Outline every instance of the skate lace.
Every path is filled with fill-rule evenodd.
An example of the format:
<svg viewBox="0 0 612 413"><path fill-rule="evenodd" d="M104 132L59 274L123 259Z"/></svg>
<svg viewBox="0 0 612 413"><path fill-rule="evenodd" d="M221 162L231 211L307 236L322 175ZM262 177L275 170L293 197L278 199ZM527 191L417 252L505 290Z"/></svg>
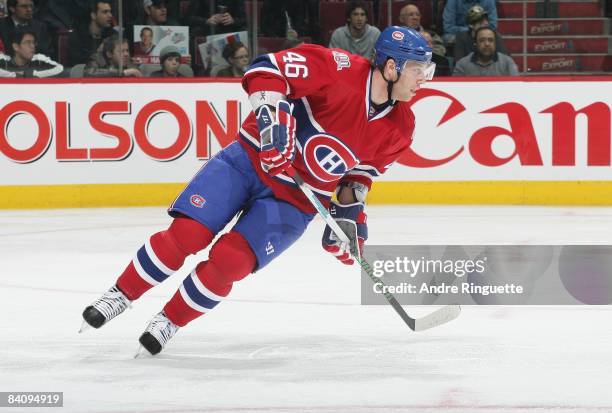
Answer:
<svg viewBox="0 0 612 413"><path fill-rule="evenodd" d="M179 327L171 321L163 313L159 313L151 322L147 329L158 341L162 347L174 336Z"/></svg>
<svg viewBox="0 0 612 413"><path fill-rule="evenodd" d="M92 305L102 313L107 321L115 317L121 313L130 305L130 301L125 296L117 287L113 287Z"/></svg>

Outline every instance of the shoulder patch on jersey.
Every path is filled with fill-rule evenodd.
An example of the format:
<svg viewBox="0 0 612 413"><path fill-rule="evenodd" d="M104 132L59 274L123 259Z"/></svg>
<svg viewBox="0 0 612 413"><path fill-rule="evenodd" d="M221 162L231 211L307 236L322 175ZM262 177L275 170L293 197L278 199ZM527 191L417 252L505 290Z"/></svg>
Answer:
<svg viewBox="0 0 612 413"><path fill-rule="evenodd" d="M199 194L195 194L190 197L190 203L194 206L198 208L202 208L206 202L206 199L200 195Z"/></svg>
<svg viewBox="0 0 612 413"><path fill-rule="evenodd" d="M332 52L333 56L337 66L337 71L339 71L345 68L350 68L351 65L349 56L346 54L341 52L333 51Z"/></svg>
<svg viewBox="0 0 612 413"><path fill-rule="evenodd" d="M358 163L358 159L348 147L338 139L330 135L324 134L317 134L308 138L303 150L303 156L306 166L313 177L323 182L334 182L341 178Z"/></svg>

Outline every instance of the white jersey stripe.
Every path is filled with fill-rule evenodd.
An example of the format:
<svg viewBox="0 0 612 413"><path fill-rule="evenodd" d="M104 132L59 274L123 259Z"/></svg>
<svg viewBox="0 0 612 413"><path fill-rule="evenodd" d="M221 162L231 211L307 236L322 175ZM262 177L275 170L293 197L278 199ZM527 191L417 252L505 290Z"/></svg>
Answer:
<svg viewBox="0 0 612 413"><path fill-rule="evenodd" d="M153 278L148 274L146 272L142 267L138 259L137 254L133 259L132 261L138 275L146 282L151 285L154 286L159 284L159 282Z"/></svg>
<svg viewBox="0 0 612 413"><path fill-rule="evenodd" d="M325 133L325 131L315 119L312 113L312 111L309 103L306 97L302 97L301 100L302 101L304 105L310 121L317 131L321 133Z"/></svg>
<svg viewBox="0 0 612 413"><path fill-rule="evenodd" d="M333 193L333 192L321 190L312 186L307 183L304 184L314 192L317 193L322 196L327 197L331 197ZM286 175L281 173L274 177L284 181L293 184L291 185L296 185L292 178L291 178Z"/></svg>
<svg viewBox="0 0 612 413"><path fill-rule="evenodd" d="M364 171L359 171L351 170L344 176L361 176L369 178L371 181L373 177L373 175L372 174Z"/></svg>
<svg viewBox="0 0 612 413"><path fill-rule="evenodd" d="M241 127L240 133L244 139L248 140L251 143L256 147L259 148L259 142L242 128ZM306 183L306 184L312 191L317 193L322 196L327 197L332 197L333 192L321 190L314 187ZM275 176L274 178L278 179L291 184L296 185L292 178L282 173ZM298 141L295 142L299 145ZM299 147L299 148L301 152L301 147Z"/></svg>
<svg viewBox="0 0 612 413"><path fill-rule="evenodd" d="M374 171L378 174L383 174L375 167L370 165L364 164L359 164L355 166L354 169L367 170L372 170Z"/></svg>
<svg viewBox="0 0 612 413"><path fill-rule="evenodd" d="M282 74L278 70L270 68L262 67L256 67L247 71L244 76L248 75L252 73L259 72L265 72L274 74L282 77Z"/></svg>
<svg viewBox="0 0 612 413"><path fill-rule="evenodd" d="M150 238L145 243L145 248L146 252L153 263L158 269L168 276L172 275L175 271L169 268L158 258L153 249L150 243Z"/></svg>
<svg viewBox="0 0 612 413"><path fill-rule="evenodd" d="M252 136L248 133L242 127L240 130L240 134L242 134L244 138L245 138L258 148L260 147L259 141Z"/></svg>
<svg viewBox="0 0 612 413"><path fill-rule="evenodd" d="M369 121L373 121L377 119L379 119L387 115L393 108L393 106L389 105L382 111L376 115L376 116L369 120Z"/></svg>
<svg viewBox="0 0 612 413"><path fill-rule="evenodd" d="M226 297L222 297L215 294L209 290L205 287L197 276L197 275L194 268L190 275L194 284L200 293L210 299L218 302L222 301Z"/></svg>
<svg viewBox="0 0 612 413"><path fill-rule="evenodd" d="M394 107L390 105L371 119L369 119L369 114L371 103L370 93L371 91L371 80L373 76L374 71L371 71L366 83L365 104L366 115L366 119L368 119L368 122L374 120L379 119L387 115Z"/></svg>
<svg viewBox="0 0 612 413"><path fill-rule="evenodd" d="M288 96L289 96L291 91L290 88L289 84L285 78L280 71L280 68L278 64L274 55L274 54L271 53L267 55L274 66L279 69L278 74L282 77L286 84L286 91L285 95Z"/></svg>
<svg viewBox="0 0 612 413"><path fill-rule="evenodd" d="M373 71L370 71L370 73L368 77L366 82L365 101L365 116L367 120L369 117L369 112L371 99L370 98L370 89L371 79L373 75Z"/></svg>
<svg viewBox="0 0 612 413"><path fill-rule="evenodd" d="M199 305L192 300L189 296L182 283L181 284L179 288L179 291L183 299L187 305L196 311L203 313L205 313L210 310L206 308Z"/></svg>

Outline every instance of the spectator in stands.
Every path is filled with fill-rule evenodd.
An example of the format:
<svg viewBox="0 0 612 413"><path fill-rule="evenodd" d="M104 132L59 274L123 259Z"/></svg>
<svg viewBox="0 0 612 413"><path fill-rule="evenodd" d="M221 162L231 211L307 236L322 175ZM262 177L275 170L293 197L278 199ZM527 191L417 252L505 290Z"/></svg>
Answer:
<svg viewBox="0 0 612 413"><path fill-rule="evenodd" d="M59 30L69 30L75 28L75 22L79 21L81 16L83 15L82 11L75 0L47 0L39 13L40 19L46 23L48 28L51 33L57 32ZM85 15L89 14L85 11Z"/></svg>
<svg viewBox="0 0 612 413"><path fill-rule="evenodd" d="M6 5L5 0L0 0L0 19L1 19L7 16Z"/></svg>
<svg viewBox="0 0 612 413"><path fill-rule="evenodd" d="M341 48L351 53L360 55L368 58L372 58L374 45L381 32L377 28L367 24L368 18L367 9L364 3L360 1L354 1L348 4L346 15L347 24L333 31L329 46L331 48Z"/></svg>
<svg viewBox="0 0 612 413"><path fill-rule="evenodd" d="M3 72L0 77L28 77L45 78L58 76L63 73L63 66L59 64L42 54L36 54L37 36L35 32L25 28L23 29L19 28L13 34L13 38L11 42L11 57L0 54L0 72Z"/></svg>
<svg viewBox="0 0 612 413"><path fill-rule="evenodd" d="M400 10L399 19L400 23L404 26L411 28L420 32L424 32L426 29L421 26L421 14L419 8L414 4L408 4ZM432 36L433 43L431 47L434 53L443 56L447 53L442 38L436 33L432 31L429 31L430 36Z"/></svg>
<svg viewBox="0 0 612 413"><path fill-rule="evenodd" d="M116 34L105 39L103 43L100 51L93 55L91 60L86 65L84 72L84 77L142 77L142 73L135 66L130 63L130 56L129 47L127 39L120 39Z"/></svg>
<svg viewBox="0 0 612 413"><path fill-rule="evenodd" d="M68 63L68 54L66 42L68 41L68 33L78 27L78 23L85 21L89 21L89 7L82 8L83 5L77 0L48 0L40 5L41 10L38 14L40 20L46 24L48 31L48 40L55 50L55 54L51 56L63 63Z"/></svg>
<svg viewBox="0 0 612 413"><path fill-rule="evenodd" d="M144 24L153 26L158 25L176 26L179 25L175 18L168 16L168 10L166 0L143 0L144 11L146 15L146 19Z"/></svg>
<svg viewBox="0 0 612 413"><path fill-rule="evenodd" d="M465 32L469 30L466 20L466 16L469 9L476 4L480 5L487 13L490 27L495 30L497 27L497 13L495 0L447 0L443 12L443 24L444 32L443 39L448 44L454 44L456 33Z"/></svg>
<svg viewBox="0 0 612 413"><path fill-rule="evenodd" d="M162 0L144 0L142 2L146 18L141 24L152 26L179 26L178 20L174 17L168 14L170 1ZM170 42L174 42L174 39L166 37L167 32L160 37L157 44L152 52L156 55ZM185 57L187 65L192 63L191 53ZM192 39L190 42L191 51L195 50ZM193 39L191 33L189 38Z"/></svg>
<svg viewBox="0 0 612 413"><path fill-rule="evenodd" d="M243 43L239 42L235 42L231 43L228 43L225 47L222 54L224 58L229 62L229 66L218 71L216 75L218 77L234 77L241 78L244 74L250 62L250 58L249 51Z"/></svg>
<svg viewBox="0 0 612 413"><path fill-rule="evenodd" d="M53 53L47 32L47 25L34 17L35 7L33 0L8 0L7 5L9 16L0 21L0 36L5 46L5 49L10 50L10 46L14 33L18 28L27 29L35 34L39 42L38 50L45 55L49 55Z"/></svg>
<svg viewBox="0 0 612 413"><path fill-rule="evenodd" d="M186 22L190 27L190 32L195 36L206 36L212 34L220 34L246 30L245 5L244 0L226 0L222 1L208 0L190 0L188 5Z"/></svg>
<svg viewBox="0 0 612 413"><path fill-rule="evenodd" d="M443 55L437 53L434 48L433 43L433 39L432 32L424 30L420 32L422 36L426 39L433 52L431 61L436 64L435 76L451 76L450 65L448 59Z"/></svg>
<svg viewBox="0 0 612 413"><path fill-rule="evenodd" d="M519 74L517 66L511 57L502 53L497 52L495 47L496 43L495 41L496 33L492 28L486 27L477 28L475 35L476 41L476 50L457 62L453 72L453 76L516 76Z"/></svg>
<svg viewBox="0 0 612 413"><path fill-rule="evenodd" d="M164 47L160 53L160 63L162 67L161 69L150 74L150 77L186 77L178 71L181 64L181 55L177 47L172 45Z"/></svg>
<svg viewBox="0 0 612 413"><path fill-rule="evenodd" d="M466 22L469 28L468 32L461 32L456 34L454 49L453 48L455 62L459 60L475 50L475 32L479 27L489 27L488 14L480 5L473 5L468 11L466 15ZM506 54L509 54L505 45L499 33L496 33L496 51Z"/></svg>
<svg viewBox="0 0 612 413"><path fill-rule="evenodd" d="M154 49L155 45L153 42L153 30L149 27L143 27L140 32L140 42L134 43L133 52L133 56L144 56L148 55Z"/></svg>
<svg viewBox="0 0 612 413"><path fill-rule="evenodd" d="M203 57L203 61L194 65L194 69L198 75L205 76L210 76L213 69L209 57L200 54L199 47L205 41L204 37L210 35L232 33L246 30L245 0L189 0L184 23L189 26L190 46L190 55L195 56L200 55Z"/></svg>
<svg viewBox="0 0 612 413"><path fill-rule="evenodd" d="M80 26L68 36L68 62L70 66L87 62L91 59L92 55L98 52L104 40L113 34L113 18L110 0L94 0L91 4L89 16L90 20L86 26Z"/></svg>

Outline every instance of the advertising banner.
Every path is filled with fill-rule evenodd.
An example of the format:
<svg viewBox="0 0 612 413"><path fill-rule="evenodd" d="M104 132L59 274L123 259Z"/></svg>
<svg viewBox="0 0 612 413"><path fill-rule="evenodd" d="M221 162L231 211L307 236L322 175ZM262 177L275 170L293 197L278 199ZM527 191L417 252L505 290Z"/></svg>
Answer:
<svg viewBox="0 0 612 413"><path fill-rule="evenodd" d="M513 194L503 202L524 203L525 183L533 182L538 202L545 196L546 200L569 191L551 185L535 188L538 183L572 183L572 202L589 204L591 196L600 196L599 204L610 203L610 197L602 197L601 191L587 185L603 185L606 192L612 179L611 114L612 82L594 78L576 81L564 81L520 79L431 82L416 95L411 104L416 117L416 127L411 146L379 181L379 189L390 183L383 202L438 202L430 194L444 194L458 183L480 186L469 190L459 186L448 202L453 202L468 192L483 197L466 199L470 203L487 202L505 194ZM40 83L15 83L3 81L0 99L0 185L124 184L186 182L209 157L235 138L241 123L252 110L238 80L190 79L172 82L148 80L91 80L75 83L71 80L58 79ZM505 192L490 184L521 183ZM424 188L429 193L421 196L418 191ZM446 187L431 187L432 183Z"/></svg>

